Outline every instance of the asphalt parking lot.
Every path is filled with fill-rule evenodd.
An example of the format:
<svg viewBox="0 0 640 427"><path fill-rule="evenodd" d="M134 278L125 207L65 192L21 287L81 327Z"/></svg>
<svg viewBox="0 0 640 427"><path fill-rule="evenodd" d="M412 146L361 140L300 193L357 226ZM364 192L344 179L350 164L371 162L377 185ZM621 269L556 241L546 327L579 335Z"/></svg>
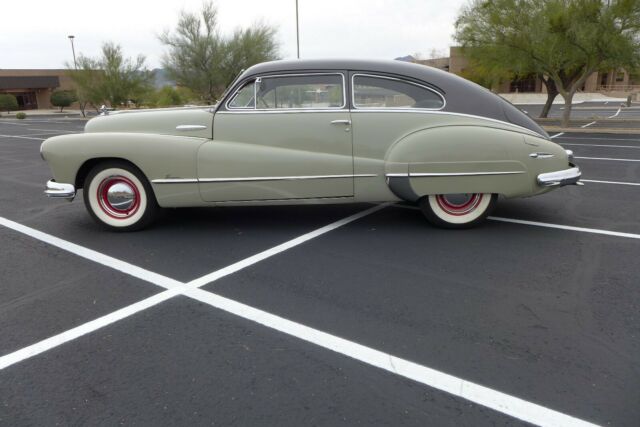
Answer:
<svg viewBox="0 0 640 427"><path fill-rule="evenodd" d="M638 426L640 422L640 135L562 134L553 139L574 152L586 183L528 199L502 200L488 223L473 230L450 231L431 228L414 207L402 205L363 205L190 209L166 211L152 229L129 234L103 232L88 217L79 198L72 203L47 199L41 194L50 172L38 154L41 141L49 136L82 131L82 119L29 119L20 121L2 118L0 126L0 425L380 425L518 425L525 424Z"/></svg>
<svg viewBox="0 0 640 427"><path fill-rule="evenodd" d="M622 102L585 102L572 105L571 117L575 120L588 119L604 119L608 118L632 120L636 120L640 119L640 105L635 103L630 107L622 107ZM536 104L519 104L517 107L527 112L532 118L538 118L544 105ZM554 104L551 108L548 115L549 118L561 118L564 111L564 105L560 104Z"/></svg>

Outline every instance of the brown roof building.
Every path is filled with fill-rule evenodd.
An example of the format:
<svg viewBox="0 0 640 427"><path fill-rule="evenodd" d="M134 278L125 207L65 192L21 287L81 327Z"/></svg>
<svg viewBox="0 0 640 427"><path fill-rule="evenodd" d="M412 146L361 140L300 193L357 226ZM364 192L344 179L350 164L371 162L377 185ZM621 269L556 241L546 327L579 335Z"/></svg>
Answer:
<svg viewBox="0 0 640 427"><path fill-rule="evenodd" d="M50 95L53 90L71 90L75 89L75 85L68 75L68 71L63 69L0 69L0 93L8 93L14 95L17 99L20 110L39 109L47 109L52 108L50 101Z"/></svg>

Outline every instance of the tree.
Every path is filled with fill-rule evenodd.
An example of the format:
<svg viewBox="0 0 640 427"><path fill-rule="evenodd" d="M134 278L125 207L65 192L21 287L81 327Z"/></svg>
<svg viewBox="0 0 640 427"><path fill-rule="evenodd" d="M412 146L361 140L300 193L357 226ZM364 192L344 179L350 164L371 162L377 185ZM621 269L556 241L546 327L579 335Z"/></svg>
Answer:
<svg viewBox="0 0 640 427"><path fill-rule="evenodd" d="M101 104L109 104L112 108L132 101L136 105L152 88L153 74L145 67L145 57L140 55L134 59L124 57L121 46L108 42L102 45L102 56L98 58L91 58L80 55L78 59L78 69L70 69L70 75L78 88L78 97L82 102L91 104L97 110Z"/></svg>
<svg viewBox="0 0 640 427"><path fill-rule="evenodd" d="M64 90L53 91L50 97L50 101L53 106L60 107L60 112L62 112L64 107L68 107L72 104L78 100L75 91Z"/></svg>
<svg viewBox="0 0 640 427"><path fill-rule="evenodd" d="M200 13L181 12L176 28L173 32L165 31L158 39L169 48L163 59L163 65L172 79L179 85L190 89L204 101L210 103L215 101L225 88L241 70L257 63L278 58L278 47L275 40L276 30L266 24L258 23L247 29L238 29L230 36L226 37L220 34L216 7L209 1L203 4Z"/></svg>
<svg viewBox="0 0 640 427"><path fill-rule="evenodd" d="M635 67L640 59L640 0L473 0L462 12L456 23L456 39L476 61L508 69L517 75L536 74L542 79L548 90L548 107L556 91L564 98L565 106L562 121L563 127L569 125L573 96L584 84L589 75L601 69Z"/></svg>
<svg viewBox="0 0 640 427"><path fill-rule="evenodd" d="M18 105L17 100L15 96L10 94L0 94L0 111L4 111L9 112L13 110L17 110L18 109Z"/></svg>

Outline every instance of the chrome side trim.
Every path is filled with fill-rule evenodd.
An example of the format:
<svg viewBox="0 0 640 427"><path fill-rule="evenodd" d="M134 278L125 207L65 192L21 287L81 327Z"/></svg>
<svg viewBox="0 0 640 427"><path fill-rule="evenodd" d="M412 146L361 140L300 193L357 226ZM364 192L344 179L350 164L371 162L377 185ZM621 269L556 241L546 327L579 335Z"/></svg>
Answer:
<svg viewBox="0 0 640 427"><path fill-rule="evenodd" d="M554 156L554 154L550 153L540 152L537 152L529 154L529 157L536 159L542 159L553 158Z"/></svg>
<svg viewBox="0 0 640 427"><path fill-rule="evenodd" d="M63 198L71 201L75 198L76 192L75 186L71 184L65 183L58 183L51 179L46 184L46 189L44 192L48 197L55 198Z"/></svg>
<svg viewBox="0 0 640 427"><path fill-rule="evenodd" d="M526 171L497 171L495 172L463 172L441 173L394 173L386 174L386 177L444 177L467 176L475 176L498 175L503 175L522 174Z"/></svg>
<svg viewBox="0 0 640 427"><path fill-rule="evenodd" d="M301 180L322 179L347 178L368 177L375 177L375 174L345 174L343 175L324 175L302 176L288 176L266 177L240 177L218 178L202 178L197 181L202 183L223 182L240 182L263 181Z"/></svg>
<svg viewBox="0 0 640 427"><path fill-rule="evenodd" d="M150 181L154 184L172 184L191 183L197 183L199 179L193 178L167 178L165 179L157 179Z"/></svg>
<svg viewBox="0 0 640 427"><path fill-rule="evenodd" d="M579 182L581 175L581 170L577 167L572 167L572 168L564 170L553 172L545 173L538 175L537 180L538 184L545 187L562 186L575 184L578 185L582 185Z"/></svg>
<svg viewBox="0 0 640 427"><path fill-rule="evenodd" d="M177 127L176 125L176 130L181 131L190 131L207 129L207 125L178 125Z"/></svg>
<svg viewBox="0 0 640 427"><path fill-rule="evenodd" d="M236 182L267 181L290 180L330 179L339 178L350 178L373 177L377 177L377 174L347 174L343 175L324 175L302 176L289 176L267 177L240 177L218 178L175 178L157 179L150 181L154 184L171 184L194 183Z"/></svg>
<svg viewBox="0 0 640 427"><path fill-rule="evenodd" d="M351 78L351 97L353 109L368 110L378 110L374 107L368 107L360 108L356 106L355 99L355 77L360 76L384 79L398 81L404 83L410 84L416 86L426 89L436 94L442 99L443 103L442 107L436 108L410 108L410 110L427 111L438 111L444 109L446 106L446 100L444 96L433 88L413 82L409 80L387 76L374 74L364 73L354 73ZM401 110L399 109L393 108L393 110ZM384 109L390 109L389 107Z"/></svg>
<svg viewBox="0 0 640 427"><path fill-rule="evenodd" d="M227 100L224 105L226 112L238 113L257 112L274 112L290 111L294 110L298 112L316 112L317 110L324 111L337 111L342 110L346 107L347 101L346 95L347 87L344 73L340 72L316 72L314 73L299 73L287 74L267 75L252 77L241 82L236 90ZM343 104L339 107L330 107L323 109L302 108L292 109L263 109L257 108L257 96L255 83L264 79L283 77L294 77L317 76L320 75L339 75L342 80ZM234 108L229 106L229 103L234 99L237 94L249 80L254 80L254 108Z"/></svg>

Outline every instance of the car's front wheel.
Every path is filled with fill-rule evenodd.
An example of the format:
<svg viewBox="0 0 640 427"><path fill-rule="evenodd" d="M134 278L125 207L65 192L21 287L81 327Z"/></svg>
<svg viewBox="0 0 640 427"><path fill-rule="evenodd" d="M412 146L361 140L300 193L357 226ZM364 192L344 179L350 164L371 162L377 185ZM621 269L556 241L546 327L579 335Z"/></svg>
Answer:
<svg viewBox="0 0 640 427"><path fill-rule="evenodd" d="M84 182L83 195L85 205L92 218L101 225L108 229L116 231L132 231L142 229L151 223L159 209L152 189L146 177L135 167L125 162L119 161L108 161L96 165L88 174Z"/></svg>
<svg viewBox="0 0 640 427"><path fill-rule="evenodd" d="M494 208L497 202L498 194L482 193L470 193L468 194L451 194L431 195L423 197L419 203L422 212L430 223L436 226L444 228L470 228L484 221Z"/></svg>

